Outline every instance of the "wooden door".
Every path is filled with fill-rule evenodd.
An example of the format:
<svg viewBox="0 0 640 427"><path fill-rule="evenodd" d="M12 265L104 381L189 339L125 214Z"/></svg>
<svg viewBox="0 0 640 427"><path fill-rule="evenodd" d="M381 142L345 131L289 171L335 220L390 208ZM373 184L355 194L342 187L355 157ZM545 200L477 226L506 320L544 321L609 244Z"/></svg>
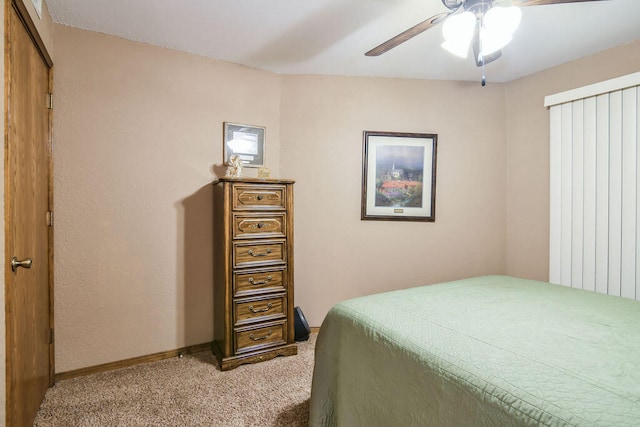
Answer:
<svg viewBox="0 0 640 427"><path fill-rule="evenodd" d="M50 228L50 187L51 163L50 112L47 98L50 91L50 69L23 20L16 3L7 9L5 50L7 105L5 124L5 234L6 238L5 267L7 362L7 426L26 426L32 424L47 389L53 382L52 290L50 279L50 239L52 235Z"/></svg>

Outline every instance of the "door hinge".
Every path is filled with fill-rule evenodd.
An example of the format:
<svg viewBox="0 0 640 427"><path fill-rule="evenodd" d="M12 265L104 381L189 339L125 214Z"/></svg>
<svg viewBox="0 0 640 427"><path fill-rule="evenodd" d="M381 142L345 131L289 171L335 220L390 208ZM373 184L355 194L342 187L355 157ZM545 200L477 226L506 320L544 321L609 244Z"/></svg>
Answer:
<svg viewBox="0 0 640 427"><path fill-rule="evenodd" d="M48 93L47 102L47 108L49 109L53 109L53 95L52 93Z"/></svg>
<svg viewBox="0 0 640 427"><path fill-rule="evenodd" d="M50 227L54 226L53 225L53 213L52 211L48 211L46 217L47 226Z"/></svg>
<svg viewBox="0 0 640 427"><path fill-rule="evenodd" d="M53 328L50 328L49 331L49 344L53 344L54 340L54 332Z"/></svg>

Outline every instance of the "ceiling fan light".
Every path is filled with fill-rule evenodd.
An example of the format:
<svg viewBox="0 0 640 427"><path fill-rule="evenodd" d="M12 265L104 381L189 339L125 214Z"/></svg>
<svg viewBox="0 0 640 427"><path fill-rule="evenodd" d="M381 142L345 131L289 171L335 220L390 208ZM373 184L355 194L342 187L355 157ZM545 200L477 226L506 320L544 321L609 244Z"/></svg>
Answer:
<svg viewBox="0 0 640 427"><path fill-rule="evenodd" d="M492 7L486 14L483 19L484 29L500 38L507 38L513 35L520 23L522 14L521 10L517 7Z"/></svg>
<svg viewBox="0 0 640 427"><path fill-rule="evenodd" d="M515 7L492 7L486 14L483 19L483 27L481 31L482 45L482 55L488 55L503 48L510 42L515 31L519 25L521 18L521 12L519 8Z"/></svg>
<svg viewBox="0 0 640 427"><path fill-rule="evenodd" d="M442 31L445 40L441 46L448 51L460 57L466 58L475 29L476 17L470 12L464 12L460 14L452 16L444 22Z"/></svg>
<svg viewBox="0 0 640 427"><path fill-rule="evenodd" d="M470 44L469 42L463 43L457 43L453 41L449 41L445 40L441 45L442 48L455 55L462 58L467 58Z"/></svg>

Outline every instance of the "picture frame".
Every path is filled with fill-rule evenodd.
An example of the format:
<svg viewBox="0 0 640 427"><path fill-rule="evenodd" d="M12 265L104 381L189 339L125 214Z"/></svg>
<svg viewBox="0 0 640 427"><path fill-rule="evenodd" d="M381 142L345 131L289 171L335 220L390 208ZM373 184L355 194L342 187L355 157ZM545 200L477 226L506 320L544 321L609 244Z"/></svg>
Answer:
<svg viewBox="0 0 640 427"><path fill-rule="evenodd" d="M420 221L435 222L437 134L393 132L363 131L363 162L361 216L362 220Z"/></svg>
<svg viewBox="0 0 640 427"><path fill-rule="evenodd" d="M231 156L238 155L242 162L242 167L250 167L257 168L265 166L265 140L266 128L264 127L227 122L224 122L224 150L223 157L225 165L229 165Z"/></svg>

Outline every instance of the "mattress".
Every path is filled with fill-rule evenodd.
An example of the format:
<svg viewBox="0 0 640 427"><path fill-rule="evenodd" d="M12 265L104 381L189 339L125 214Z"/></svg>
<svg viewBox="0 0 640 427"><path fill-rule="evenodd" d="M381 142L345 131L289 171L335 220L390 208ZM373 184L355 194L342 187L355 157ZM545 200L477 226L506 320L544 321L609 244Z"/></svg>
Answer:
<svg viewBox="0 0 640 427"><path fill-rule="evenodd" d="M310 426L455 426L582 425L623 426L640 425L640 302L546 283L503 276L487 276L355 298L335 305L325 318L317 339L310 408Z"/></svg>

